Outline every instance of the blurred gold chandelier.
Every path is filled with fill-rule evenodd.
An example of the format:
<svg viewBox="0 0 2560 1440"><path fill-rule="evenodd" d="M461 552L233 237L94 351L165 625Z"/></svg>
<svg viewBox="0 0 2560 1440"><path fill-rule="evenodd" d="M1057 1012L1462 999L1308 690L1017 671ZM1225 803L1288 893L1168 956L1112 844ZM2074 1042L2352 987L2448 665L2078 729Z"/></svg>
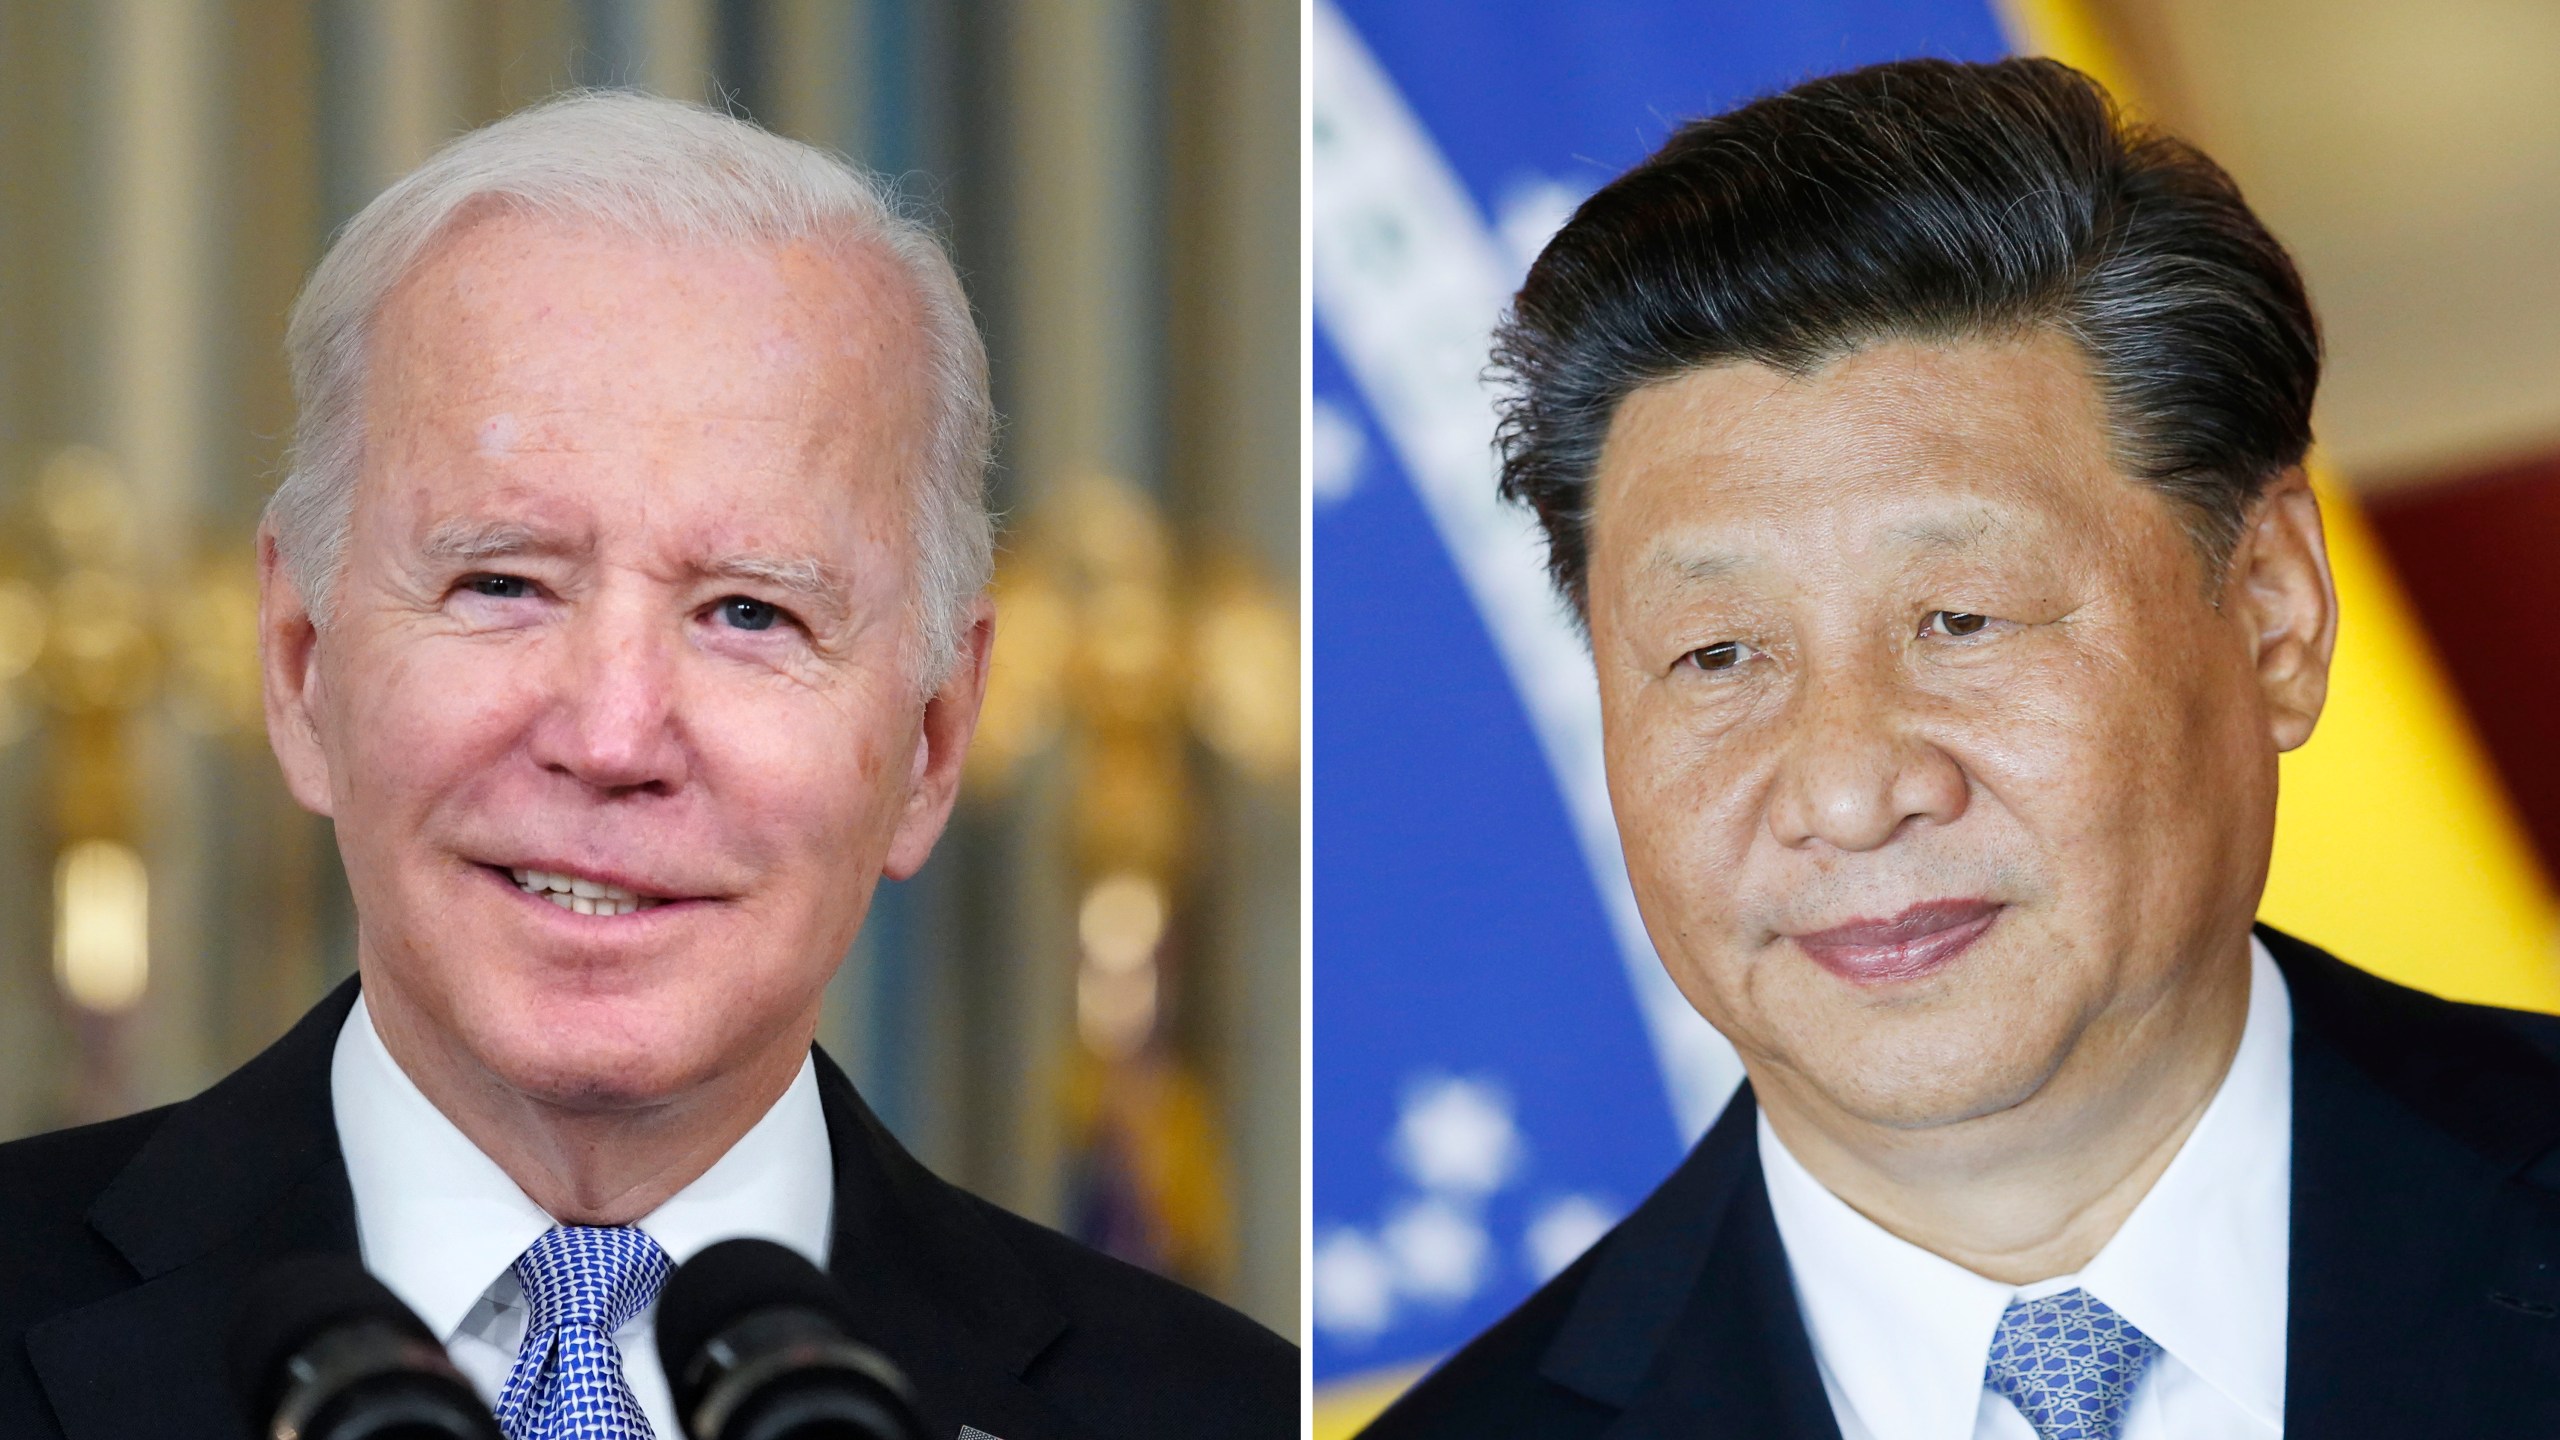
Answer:
<svg viewBox="0 0 2560 1440"><path fill-rule="evenodd" d="M236 732L258 724L260 705L254 576L245 557L200 564L174 577L151 574L136 533L134 496L112 458L95 447L74 444L55 451L42 463L24 504L0 520L0 744L42 743L52 800L54 970L64 997L88 1013L118 1015L140 1001L148 985L149 881L139 842L132 726L145 711L162 704L179 723L200 735Z"/></svg>
<svg viewBox="0 0 2560 1440"><path fill-rule="evenodd" d="M1157 958L1193 842L1192 767L1197 747L1251 780L1278 784L1297 773L1299 727L1299 641L1295 606L1240 558L1220 555L1185 573L1162 513L1143 492L1123 481L1089 472L1073 478L1048 497L1006 554L995 583L998 635L985 713L972 753L970 779L981 792L1006 787L1034 756L1057 751L1068 768L1072 835L1080 881L1078 1031L1088 1050L1107 1061L1128 1058L1147 1046L1159 1012Z"/></svg>

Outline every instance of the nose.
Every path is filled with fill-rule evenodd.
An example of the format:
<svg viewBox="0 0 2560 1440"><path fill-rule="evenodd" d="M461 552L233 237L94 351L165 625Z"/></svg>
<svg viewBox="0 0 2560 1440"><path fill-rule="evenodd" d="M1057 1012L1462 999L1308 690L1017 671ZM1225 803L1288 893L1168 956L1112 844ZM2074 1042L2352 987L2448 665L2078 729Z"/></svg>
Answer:
<svg viewBox="0 0 2560 1440"><path fill-rule="evenodd" d="M671 793L687 779L687 757L678 722L678 640L640 606L591 603L560 637L548 706L532 733L533 759L547 770L570 777L593 789L611 793Z"/></svg>
<svg viewBox="0 0 2560 1440"><path fill-rule="evenodd" d="M1947 824L1961 816L1969 799L1969 779L1960 762L1924 734L1922 701L1902 681L1889 658L1877 657L1873 662L1844 663L1807 673L1781 722L1788 727L1782 763L1771 796L1767 820L1774 838L1790 848L1826 847L1851 852L1878 849L1912 823Z"/></svg>

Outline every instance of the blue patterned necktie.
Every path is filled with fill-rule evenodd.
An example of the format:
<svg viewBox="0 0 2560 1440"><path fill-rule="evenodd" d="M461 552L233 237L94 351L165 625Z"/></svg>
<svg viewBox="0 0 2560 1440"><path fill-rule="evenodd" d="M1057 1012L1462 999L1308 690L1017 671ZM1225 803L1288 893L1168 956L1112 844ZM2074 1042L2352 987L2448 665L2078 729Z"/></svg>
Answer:
<svg viewBox="0 0 2560 1440"><path fill-rule="evenodd" d="M2078 1288L2038 1299L2012 1301L1993 1336L1984 1384L2011 1400L2041 1440L2116 1440L2130 1396L2150 1363L2162 1352L2160 1346L2092 1294Z"/></svg>
<svg viewBox="0 0 2560 1440"><path fill-rule="evenodd" d="M634 1228L559 1226L537 1239L514 1264L530 1312L525 1337L495 1411L508 1440L656 1440L625 1378L613 1334L654 1300L670 1269L668 1258L653 1238Z"/></svg>

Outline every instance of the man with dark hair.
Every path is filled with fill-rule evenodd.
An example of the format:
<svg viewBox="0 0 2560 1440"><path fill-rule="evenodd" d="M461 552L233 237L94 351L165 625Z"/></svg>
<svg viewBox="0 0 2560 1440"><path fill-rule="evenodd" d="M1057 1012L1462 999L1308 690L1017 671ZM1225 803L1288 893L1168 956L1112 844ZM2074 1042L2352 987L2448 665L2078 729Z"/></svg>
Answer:
<svg viewBox="0 0 2560 1440"><path fill-rule="evenodd" d="M1624 1224L1380 1419L1374 1437L1842 1437L1846 1440L2145 1440L2560 1434L2560 1021L2447 1003L2384 983L2253 921L2272 849L2278 754L2307 740L2323 707L2337 615L2317 503L2302 470L2321 347L2300 279L2224 173L2192 148L2125 122L2088 78L2047 60L1978 65L1912 60L1822 79L1689 127L1584 205L1538 259L1501 333L1503 489L1544 523L1553 576L1592 642L1611 791L1638 906L1672 979L1741 1054L1749 1081L1683 1166Z"/></svg>

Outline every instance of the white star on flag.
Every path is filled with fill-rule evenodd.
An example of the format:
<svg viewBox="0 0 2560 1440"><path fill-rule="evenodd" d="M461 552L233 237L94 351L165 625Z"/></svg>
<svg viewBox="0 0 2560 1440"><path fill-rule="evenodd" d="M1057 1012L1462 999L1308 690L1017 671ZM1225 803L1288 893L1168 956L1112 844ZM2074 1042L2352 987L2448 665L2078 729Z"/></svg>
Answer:
<svg viewBox="0 0 2560 1440"><path fill-rule="evenodd" d="M1408 1087L1392 1146L1395 1163L1423 1190L1451 1196L1480 1198L1502 1188L1525 1158L1507 1096L1487 1081L1436 1075Z"/></svg>

